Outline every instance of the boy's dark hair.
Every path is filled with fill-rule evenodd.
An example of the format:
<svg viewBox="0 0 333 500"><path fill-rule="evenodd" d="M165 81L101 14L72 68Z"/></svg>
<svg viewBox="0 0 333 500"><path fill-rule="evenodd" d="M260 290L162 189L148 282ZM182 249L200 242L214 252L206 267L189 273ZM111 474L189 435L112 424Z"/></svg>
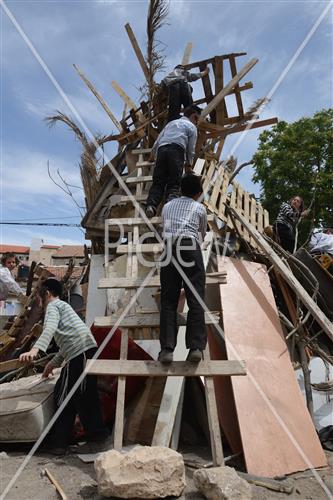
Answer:
<svg viewBox="0 0 333 500"><path fill-rule="evenodd" d="M17 265L19 264L19 260L15 254L11 252L7 252L3 254L1 258L1 263L4 267L6 262L6 261L11 258L15 258L16 264Z"/></svg>
<svg viewBox="0 0 333 500"><path fill-rule="evenodd" d="M187 173L182 177L181 182L181 191L182 195L190 197L200 194L203 190L201 182L201 177L198 176L192 173Z"/></svg>
<svg viewBox="0 0 333 500"><path fill-rule="evenodd" d="M53 297L61 297L62 293L62 284L55 278L47 278L43 283L40 292L41 297L44 298L45 295L47 291L49 291Z"/></svg>
<svg viewBox="0 0 333 500"><path fill-rule="evenodd" d="M191 106L186 107L184 111L184 115L185 117L189 117L193 114L197 114L200 115L202 110L201 108L195 105L191 105Z"/></svg>

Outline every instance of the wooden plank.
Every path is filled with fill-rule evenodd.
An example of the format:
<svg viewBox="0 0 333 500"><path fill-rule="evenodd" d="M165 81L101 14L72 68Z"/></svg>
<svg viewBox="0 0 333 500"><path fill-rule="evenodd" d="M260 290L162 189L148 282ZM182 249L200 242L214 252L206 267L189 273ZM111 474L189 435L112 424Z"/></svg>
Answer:
<svg viewBox="0 0 333 500"><path fill-rule="evenodd" d="M201 176L204 168L205 162L205 160L200 158L198 158L194 166L193 171L195 174Z"/></svg>
<svg viewBox="0 0 333 500"><path fill-rule="evenodd" d="M111 327L118 323L120 327L127 328L142 328L140 327L158 328L160 324L160 317L159 313L137 313L132 316L124 316L121 320L119 315L116 315L100 317L95 318L95 325L100 327L104 326ZM205 312L205 320L206 324L218 324L219 320L219 313L213 312L209 313ZM183 326L186 325L187 313L177 313L177 321L179 326Z"/></svg>
<svg viewBox="0 0 333 500"><path fill-rule="evenodd" d="M91 83L85 76L78 66L74 64L73 65L74 67L83 81L95 96L112 121L116 127L120 132L123 132L123 129L121 125L111 111L101 95L99 94Z"/></svg>
<svg viewBox="0 0 333 500"><path fill-rule="evenodd" d="M262 264L236 259L218 257L218 265L227 266L228 284L220 288L221 302L223 309L223 321L228 359L246 359L247 369L247 377L231 379L233 388L246 466L248 473L271 477L288 474L313 467L326 466L326 459L297 382L285 342L269 278L266 267ZM241 221L244 226L246 222L243 216Z"/></svg>
<svg viewBox="0 0 333 500"><path fill-rule="evenodd" d="M207 103L210 103L214 97L211 85L209 73L201 78L205 96L206 98ZM216 112L214 107L210 113L210 117L213 122L216 123ZM207 65L204 63L200 63L199 66L200 72L202 72L206 69Z"/></svg>
<svg viewBox="0 0 333 500"><path fill-rule="evenodd" d="M184 65L185 69L189 70L200 66L200 64L207 64L212 63L214 62L214 58L209 58L211 59L207 59L198 61ZM230 55L237 57L242 56L248 54L245 52L238 52L240 53L235 53L225 54L221 56L224 60L229 59Z"/></svg>
<svg viewBox="0 0 333 500"><path fill-rule="evenodd" d="M204 121L200 122L198 129L202 131L204 130L212 132L206 137L210 138L225 137L230 134L247 130L258 128L275 124L279 121L275 116L274 118L266 119L262 120L250 121L248 123L237 125L237 124L231 127L225 127Z"/></svg>
<svg viewBox="0 0 333 500"><path fill-rule="evenodd" d="M123 437L124 419L125 390L126 388L126 376L118 376L117 391L117 396L115 417L114 430L114 449L120 451L122 448ZM125 363L127 358L128 348L128 333L126 329L121 332L120 360L109 362L113 364L120 363ZM103 362L103 360L97 360L97 362Z"/></svg>
<svg viewBox="0 0 333 500"><path fill-rule="evenodd" d="M0 373L6 373L4 372L15 370L19 368L24 366L24 363L20 361L18 360L20 359L14 359L12 360L0 362Z"/></svg>
<svg viewBox="0 0 333 500"><path fill-rule="evenodd" d="M124 288L129 289L133 288L134 289L138 288L142 286L153 288L160 287L160 276L154 276L148 281L143 278L124 278L120 277L106 278L99 279L98 288L103 289ZM221 284L226 283L226 273L222 273L218 276L212 276L206 275L206 285L217 284Z"/></svg>
<svg viewBox="0 0 333 500"><path fill-rule="evenodd" d="M238 110L240 117L244 117L244 111L241 97L239 88L239 84L235 85L235 93ZM236 64L235 57L231 55L229 59L231 72L232 77L235 77L237 74Z"/></svg>
<svg viewBox="0 0 333 500"><path fill-rule="evenodd" d="M143 72L147 81L149 82L149 71L143 55L140 48L133 31L129 23L125 24L125 28L131 43L140 65Z"/></svg>
<svg viewBox="0 0 333 500"><path fill-rule="evenodd" d="M302 302L310 312L322 328L329 338L333 341L333 325L306 291L292 273L279 256L274 251L259 232L245 220L243 216L239 214L236 210L232 209L233 214L247 229L258 245L266 255L292 289L298 296Z"/></svg>
<svg viewBox="0 0 333 500"><path fill-rule="evenodd" d="M246 375L246 371L244 362L236 361L202 361L198 363L192 363L188 361L175 361L169 364L164 364L157 361L149 361L121 360L94 360L87 362L87 373L91 374L102 375L133 376L154 377L177 376L175 377L211 376L223 376Z"/></svg>
<svg viewBox="0 0 333 500"><path fill-rule="evenodd" d="M135 217L131 218L116 218L106 219L105 222L106 223L110 226L114 225L119 226L123 225L124 226L136 226L147 225L147 221L140 217ZM148 220L152 224L161 224L162 222L162 217L153 217ZM208 213L207 218L208 221L212 221L214 217L210 213L209 215ZM140 195L135 195L138 196Z"/></svg>
<svg viewBox="0 0 333 500"><path fill-rule="evenodd" d="M230 81L212 100L206 107L202 112L200 116L200 121L204 120L204 118L214 110L219 103L223 100L230 90L234 88L237 83L249 72L258 61L258 58L253 58L238 72L236 76L233 77Z"/></svg>
<svg viewBox="0 0 333 500"><path fill-rule="evenodd" d="M99 280L105 276L104 255L92 255L91 257L89 275L87 303L85 322L89 329L93 323L96 316L104 315L106 311L107 299L106 292L103 290L98 290L97 288Z"/></svg>
<svg viewBox="0 0 333 500"><path fill-rule="evenodd" d="M213 462L214 467L224 465L224 459L221 434L218 415L216 397L214 385L214 380L212 376L205 376L205 392L210 438L211 447ZM205 360L208 365L214 365L215 363L219 363L222 361L211 361L210 358L209 346L208 344L205 350Z"/></svg>
<svg viewBox="0 0 333 500"><path fill-rule="evenodd" d="M130 196L120 196L119 199L119 204L122 203L134 202L132 201L134 200L138 202L147 200L148 194L143 194L139 196L137 196L134 194Z"/></svg>
<svg viewBox="0 0 333 500"><path fill-rule="evenodd" d="M111 84L114 89L123 100L128 107L129 108L133 110L136 110L137 106L135 104L131 99L126 93L114 79L111 83Z"/></svg>
<svg viewBox="0 0 333 500"><path fill-rule="evenodd" d="M263 209L262 205L258 203L257 208L257 230L261 233L262 233L264 228L263 219L264 215L263 213Z"/></svg>
<svg viewBox="0 0 333 500"><path fill-rule="evenodd" d="M192 42L188 42L185 48L184 53L183 55L181 64L184 65L188 64L191 56L193 45L193 43Z"/></svg>
<svg viewBox="0 0 333 500"><path fill-rule="evenodd" d="M135 254L138 253L159 253L163 251L164 246L162 243L140 244L134 245L136 244L132 243L128 245L119 245L117 248L116 253L120 255L122 254L131 253Z"/></svg>
<svg viewBox="0 0 333 500"><path fill-rule="evenodd" d="M152 181L152 176L150 175L146 176L134 177L132 175L131 177L123 176L122 179L128 184L136 184L141 183L148 182Z"/></svg>
<svg viewBox="0 0 333 500"><path fill-rule="evenodd" d="M249 221L250 219L250 202L249 193L245 191L244 192L244 215L245 219ZM243 231L243 236L245 240L249 242L250 239L248 231L244 228Z"/></svg>
<svg viewBox="0 0 333 500"><path fill-rule="evenodd" d="M135 155L144 154L150 154L152 150L152 148L141 148L143 149L139 148L141 149L134 149L130 152Z"/></svg>
<svg viewBox="0 0 333 500"><path fill-rule="evenodd" d="M215 96L223 89L223 60L220 56L216 56L213 64L215 79ZM216 124L223 125L224 123L224 118L228 116L227 111L225 100L224 100L218 104L216 108Z"/></svg>
<svg viewBox="0 0 333 500"><path fill-rule="evenodd" d="M250 200L250 217L249 222L252 226L256 228L256 220L257 204L256 199L252 196ZM255 240L254 240L251 235L250 240L250 244L255 247L256 245Z"/></svg>

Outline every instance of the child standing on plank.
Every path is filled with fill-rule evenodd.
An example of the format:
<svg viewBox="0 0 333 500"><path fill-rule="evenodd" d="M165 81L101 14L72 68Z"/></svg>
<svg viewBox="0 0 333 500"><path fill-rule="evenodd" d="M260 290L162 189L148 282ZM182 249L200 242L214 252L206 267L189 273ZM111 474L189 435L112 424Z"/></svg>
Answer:
<svg viewBox="0 0 333 500"><path fill-rule="evenodd" d="M36 358L40 350L46 352L53 337L60 350L45 367L42 377L46 378L52 373L54 368L58 367L65 361L60 377L55 386L54 397L56 408L60 406L72 388L84 372L87 359L93 357L97 349L97 344L90 331L74 311L70 305L60 299L62 292L62 286L60 282L52 277L44 282L40 292L41 298L46 309L43 332L31 350L20 355L20 361L31 361ZM87 441L87 451L81 447L82 452L98 452L106 448L109 431L103 422L97 388L97 380L95 376L90 375L82 378L81 383L62 411L50 432L50 452L59 455L64 454L70 442L71 434L77 413L85 430Z"/></svg>

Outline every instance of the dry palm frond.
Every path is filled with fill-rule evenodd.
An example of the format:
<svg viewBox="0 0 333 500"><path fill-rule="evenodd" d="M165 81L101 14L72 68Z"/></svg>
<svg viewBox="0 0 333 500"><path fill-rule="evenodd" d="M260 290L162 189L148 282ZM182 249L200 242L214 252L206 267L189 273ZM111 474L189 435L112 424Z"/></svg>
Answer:
<svg viewBox="0 0 333 500"><path fill-rule="evenodd" d="M246 117L249 119L255 119L259 118L259 114L261 110L262 107L266 105L269 101L270 100L265 97L264 98L260 98L256 100L248 110L246 113Z"/></svg>
<svg viewBox="0 0 333 500"><path fill-rule="evenodd" d="M109 140L111 136L98 135L91 141L89 141L86 135L77 125L73 120L66 115L58 111L57 114L52 116L46 117L45 120L49 126L54 126L57 122L61 122L67 125L72 130L83 146L83 151L81 155L80 168L81 179L84 190L87 209L91 206L95 199L99 190L98 175L98 160L96 157L97 148Z"/></svg>
<svg viewBox="0 0 333 500"><path fill-rule="evenodd" d="M230 155L223 163L224 167L228 174L232 174L236 168L237 166L237 158L232 155Z"/></svg>
<svg viewBox="0 0 333 500"><path fill-rule="evenodd" d="M160 43L156 38L157 31L165 24L165 20L167 16L169 4L167 0L150 0L147 21L147 51L146 62L148 67L149 73L148 89L150 102L152 100L154 93L154 77L157 71L161 70L164 66L165 59L160 48Z"/></svg>

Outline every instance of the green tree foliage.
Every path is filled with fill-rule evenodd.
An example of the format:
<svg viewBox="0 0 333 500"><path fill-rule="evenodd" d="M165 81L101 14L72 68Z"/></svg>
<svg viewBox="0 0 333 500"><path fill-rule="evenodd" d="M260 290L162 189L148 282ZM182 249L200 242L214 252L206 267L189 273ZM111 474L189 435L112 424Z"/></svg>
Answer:
<svg viewBox="0 0 333 500"><path fill-rule="evenodd" d="M295 195L300 195L304 200L306 208L312 202L312 209L307 221L302 224L302 241L306 238L313 219L315 227L328 224L333 225L333 108L316 112L312 118L303 118L291 124L281 121L273 129L262 132L259 138L259 147L253 158L255 173L253 178L254 182L261 183L261 201L270 214L270 220L273 222L277 214L280 204Z"/></svg>

